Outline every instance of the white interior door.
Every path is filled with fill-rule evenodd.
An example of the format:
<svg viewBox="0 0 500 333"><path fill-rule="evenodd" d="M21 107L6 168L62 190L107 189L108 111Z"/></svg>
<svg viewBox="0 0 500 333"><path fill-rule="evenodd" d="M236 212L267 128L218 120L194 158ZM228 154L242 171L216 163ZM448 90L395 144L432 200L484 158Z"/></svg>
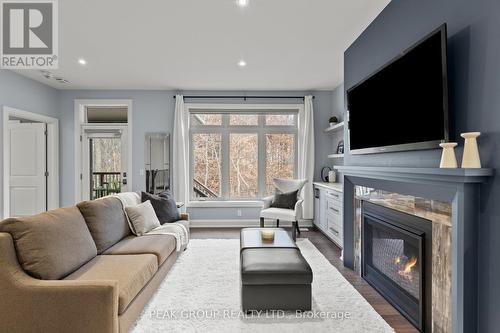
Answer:
<svg viewBox="0 0 500 333"><path fill-rule="evenodd" d="M127 180L129 172L128 167L128 160L129 156L128 149L127 128L102 128L84 127L82 139L82 149L83 153L82 160L82 200L91 200L116 193L126 192L130 189Z"/></svg>
<svg viewBox="0 0 500 333"><path fill-rule="evenodd" d="M27 216L37 214L47 210L47 177L46 173L47 169L47 158L46 124L42 123L19 123L11 122L9 125L9 145L10 153L9 174L9 202L10 216Z"/></svg>

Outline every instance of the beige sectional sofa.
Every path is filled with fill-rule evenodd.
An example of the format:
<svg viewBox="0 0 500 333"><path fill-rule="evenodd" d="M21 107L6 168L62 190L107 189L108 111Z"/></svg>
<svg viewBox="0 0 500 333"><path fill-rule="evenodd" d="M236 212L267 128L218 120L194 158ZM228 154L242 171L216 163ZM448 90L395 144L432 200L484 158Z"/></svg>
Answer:
<svg viewBox="0 0 500 333"><path fill-rule="evenodd" d="M0 222L0 332L127 332L174 263L181 251L176 252L176 238L170 235L151 235L138 237L131 234L121 201L114 196L98 200L83 202L76 206L57 209L34 216L8 219ZM188 216L181 216L186 220L181 222L189 228Z"/></svg>

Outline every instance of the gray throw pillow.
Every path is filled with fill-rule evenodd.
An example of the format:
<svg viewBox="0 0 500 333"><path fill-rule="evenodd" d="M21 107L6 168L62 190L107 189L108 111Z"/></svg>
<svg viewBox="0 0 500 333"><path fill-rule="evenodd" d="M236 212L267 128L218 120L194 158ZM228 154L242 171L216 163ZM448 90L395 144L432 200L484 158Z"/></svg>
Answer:
<svg viewBox="0 0 500 333"><path fill-rule="evenodd" d="M298 194L299 190L294 191L285 193L281 192L279 189L275 189L275 194L272 202L270 206L275 208L294 209L295 205L298 200Z"/></svg>
<svg viewBox="0 0 500 333"><path fill-rule="evenodd" d="M133 226L134 232L137 236L141 236L155 228L160 226L160 223L150 201L149 200L145 202L138 205L134 206L125 207L125 210Z"/></svg>
<svg viewBox="0 0 500 333"><path fill-rule="evenodd" d="M149 200L150 201L159 220L161 224L170 223L180 220L180 214L178 210L176 205L176 201L172 197L168 198L161 196L150 194L142 191L141 196L141 201L144 202Z"/></svg>

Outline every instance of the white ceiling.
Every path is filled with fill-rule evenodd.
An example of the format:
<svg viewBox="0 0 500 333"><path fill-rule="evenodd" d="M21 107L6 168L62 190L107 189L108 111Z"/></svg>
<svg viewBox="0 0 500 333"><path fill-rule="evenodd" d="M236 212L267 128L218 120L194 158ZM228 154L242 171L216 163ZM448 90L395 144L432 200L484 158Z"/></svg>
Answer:
<svg viewBox="0 0 500 333"><path fill-rule="evenodd" d="M39 71L18 71L20 73L55 87L65 89L161 89L202 90L307 90L336 88L343 80L343 52L391 0L249 0L249 5L245 8L238 7L235 0L154 0L147 1L131 0L59 0L60 47L59 56L59 69L52 72L69 80L69 85L44 79ZM239 68L236 63L242 58L249 64L244 68ZM88 61L86 66L78 65L77 60L81 57Z"/></svg>

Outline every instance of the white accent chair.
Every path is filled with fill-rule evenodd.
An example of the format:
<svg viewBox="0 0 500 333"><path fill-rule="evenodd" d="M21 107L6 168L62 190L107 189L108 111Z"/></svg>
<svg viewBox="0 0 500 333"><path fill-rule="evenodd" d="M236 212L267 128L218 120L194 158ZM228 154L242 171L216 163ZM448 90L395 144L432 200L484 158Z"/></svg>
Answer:
<svg viewBox="0 0 500 333"><path fill-rule="evenodd" d="M271 205L274 199L274 195L263 198L264 205L260 215L260 227L264 227L265 219L272 219L277 221L276 227L279 227L280 220L292 222L292 236L295 241L297 233L300 234L300 230L298 221L302 216L302 209L303 199L301 194L304 186L307 182L307 179L286 179L274 178L273 182L276 188L282 192L287 193L298 190L298 200L295 205L294 210L290 209L271 207Z"/></svg>

